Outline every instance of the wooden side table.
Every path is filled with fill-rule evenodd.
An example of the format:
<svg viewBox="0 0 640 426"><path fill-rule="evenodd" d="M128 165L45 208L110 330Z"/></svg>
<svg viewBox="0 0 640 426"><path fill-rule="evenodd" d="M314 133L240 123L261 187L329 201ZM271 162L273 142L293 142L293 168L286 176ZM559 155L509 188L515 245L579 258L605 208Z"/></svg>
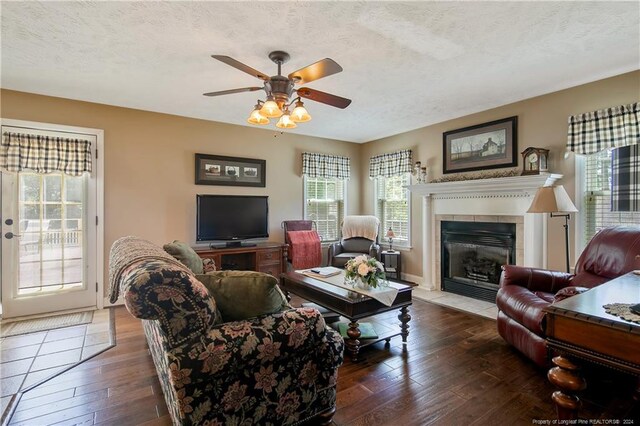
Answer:
<svg viewBox="0 0 640 426"><path fill-rule="evenodd" d="M384 266L385 271L387 279L401 280L401 256L400 251L395 250L391 251L387 250L381 252L381 261Z"/></svg>

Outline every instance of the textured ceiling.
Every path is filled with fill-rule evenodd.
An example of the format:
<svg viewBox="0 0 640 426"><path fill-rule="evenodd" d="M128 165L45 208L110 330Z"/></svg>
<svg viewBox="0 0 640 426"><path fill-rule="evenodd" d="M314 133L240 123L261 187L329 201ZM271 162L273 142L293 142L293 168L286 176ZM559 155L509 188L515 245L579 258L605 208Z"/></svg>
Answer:
<svg viewBox="0 0 640 426"><path fill-rule="evenodd" d="M277 70L266 54L273 50L287 50L292 58L282 69L285 74L328 56L343 66L344 72L307 84L313 88L353 99L353 103L344 111L310 101L305 104L314 119L289 132L357 142L373 140L460 116L640 68L640 5L632 2L224 2L2 2L2 43L1 84L4 88L193 117L243 125L260 92L244 93L213 98L201 96L205 92L259 85L260 81L211 58L211 54L228 55L272 76Z"/></svg>

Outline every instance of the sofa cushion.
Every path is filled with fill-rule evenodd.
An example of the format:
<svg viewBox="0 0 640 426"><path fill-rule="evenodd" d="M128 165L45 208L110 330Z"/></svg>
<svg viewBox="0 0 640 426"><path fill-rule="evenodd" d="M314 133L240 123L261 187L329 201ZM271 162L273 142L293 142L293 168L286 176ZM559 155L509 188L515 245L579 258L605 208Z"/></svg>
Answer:
<svg viewBox="0 0 640 426"><path fill-rule="evenodd" d="M195 274L203 274L203 264L202 260L194 250L186 243L175 240L171 243L166 244L162 247L166 252L173 256L190 269Z"/></svg>
<svg viewBox="0 0 640 426"><path fill-rule="evenodd" d="M373 241L368 239L359 237L354 237L356 238L351 238L342 240L341 245L342 243L342 250L345 252L354 252L360 254L364 253L368 254Z"/></svg>
<svg viewBox="0 0 640 426"><path fill-rule="evenodd" d="M203 283L215 300L224 322L243 320L263 315L276 313L290 308L286 298L280 290L276 278L268 274L250 271L218 271L202 275L196 275L197 279Z"/></svg>

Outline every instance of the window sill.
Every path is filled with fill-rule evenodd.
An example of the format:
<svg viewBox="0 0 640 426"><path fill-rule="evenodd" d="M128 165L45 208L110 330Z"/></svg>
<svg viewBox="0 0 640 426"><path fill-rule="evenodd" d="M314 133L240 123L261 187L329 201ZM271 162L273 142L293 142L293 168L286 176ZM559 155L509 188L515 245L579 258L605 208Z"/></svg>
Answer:
<svg viewBox="0 0 640 426"><path fill-rule="evenodd" d="M412 246L398 246L394 244L393 246L393 250L396 251L407 251L407 252L412 250ZM381 251L385 251L389 250L389 245L387 244L383 244L385 245L380 244L381 250Z"/></svg>

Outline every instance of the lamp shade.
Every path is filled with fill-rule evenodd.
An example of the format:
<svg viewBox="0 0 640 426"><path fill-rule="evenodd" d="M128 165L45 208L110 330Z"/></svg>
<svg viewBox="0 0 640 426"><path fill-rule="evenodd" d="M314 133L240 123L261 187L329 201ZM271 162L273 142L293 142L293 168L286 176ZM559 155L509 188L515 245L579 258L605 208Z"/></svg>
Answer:
<svg viewBox="0 0 640 426"><path fill-rule="evenodd" d="M290 116L288 111L286 111L280 118L278 122L276 123L276 127L285 129L289 129L297 127L296 123L290 119Z"/></svg>
<svg viewBox="0 0 640 426"><path fill-rule="evenodd" d="M283 113L276 102L275 102L271 96L269 96L266 101L262 106L260 113L263 116L269 118L276 118L281 117Z"/></svg>
<svg viewBox="0 0 640 426"><path fill-rule="evenodd" d="M291 113L291 120L295 122L306 122L311 120L311 117L304 106L302 101L297 101L295 107Z"/></svg>
<svg viewBox="0 0 640 426"><path fill-rule="evenodd" d="M389 238L393 238L395 237L395 233L394 232L391 228L389 228L386 233L386 237Z"/></svg>
<svg viewBox="0 0 640 426"><path fill-rule="evenodd" d="M252 111L247 121L248 123L256 125L264 125L269 124L270 120L260 114L260 109L259 105L256 105L255 109Z"/></svg>
<svg viewBox="0 0 640 426"><path fill-rule="evenodd" d="M558 185L556 186L547 186L539 188L536 193L533 201L527 212L530 213L545 213L562 212L569 213L578 211L566 191L562 185Z"/></svg>

